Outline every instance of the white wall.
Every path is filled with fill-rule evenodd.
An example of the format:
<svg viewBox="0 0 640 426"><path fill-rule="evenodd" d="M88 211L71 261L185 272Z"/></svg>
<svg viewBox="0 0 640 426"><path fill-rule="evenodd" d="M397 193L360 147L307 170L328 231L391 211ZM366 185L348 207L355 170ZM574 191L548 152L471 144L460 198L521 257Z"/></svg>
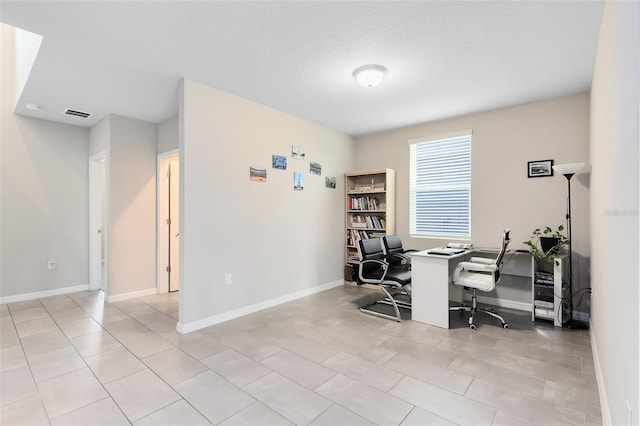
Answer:
<svg viewBox="0 0 640 426"><path fill-rule="evenodd" d="M92 156L101 152L106 152L108 158L108 151L110 143L110 116L107 116L98 122L89 129L90 140L89 143L89 156Z"/></svg>
<svg viewBox="0 0 640 426"><path fill-rule="evenodd" d="M152 292L155 288L156 235L156 157L157 129L156 124L112 114L109 118L109 143L107 168L108 184L108 222L107 275L108 279L106 295L108 300L131 293L146 291Z"/></svg>
<svg viewBox="0 0 640 426"><path fill-rule="evenodd" d="M600 371L599 381L604 423L608 425L640 424L639 334L640 310L639 291L640 225L639 129L640 101L639 92L640 6L638 2L608 2L604 8L592 88L591 135L592 168L591 183L592 285L593 289L592 330L596 361ZM626 402L632 410L631 422L627 423Z"/></svg>
<svg viewBox="0 0 640 426"><path fill-rule="evenodd" d="M157 152L159 154L178 149L179 147L179 120L177 115L158 124L158 133Z"/></svg>
<svg viewBox="0 0 640 426"><path fill-rule="evenodd" d="M29 293L60 290L88 285L88 191L87 187L88 171L87 161L89 136L88 129L14 115L14 33L10 26L2 25L0 101L1 105L0 161L0 297L7 301ZM57 270L47 270L47 263L50 258L57 262Z"/></svg>
<svg viewBox="0 0 640 426"><path fill-rule="evenodd" d="M181 256L181 295L180 325L186 330L210 323L223 314L330 283L342 283L344 254L344 173L352 169L354 157L353 140L348 136L264 106L186 79L183 83L180 110ZM267 167L268 182L253 182L249 180L249 166ZM287 171L271 169L272 153L289 157ZM293 170L305 173L305 191L293 191ZM307 160L291 160L291 147L295 144L306 148ZM322 176L309 175L309 160L321 162ZM337 176L337 189L325 188L324 175ZM224 285L226 273L232 274L232 285Z"/></svg>
<svg viewBox="0 0 640 426"><path fill-rule="evenodd" d="M510 226L512 241L509 249L524 249L522 242L529 239L532 230L539 227L565 225L567 188L566 179L562 176L527 178L527 161L553 159L556 164L589 160L589 94L583 93L554 99L413 126L356 138L356 168L362 170L389 167L397 171L396 229L406 247L425 249L444 244L448 241L409 237L409 140L473 129L472 148L472 186L471 219L472 241L477 247L499 247L502 229ZM588 209L589 203L588 174L572 179L572 212L574 263L574 289L589 286L588 261L590 246L588 228L589 218ZM511 289L508 276L504 274L502 284L496 289L497 297L523 302L530 301L530 282L514 282Z"/></svg>

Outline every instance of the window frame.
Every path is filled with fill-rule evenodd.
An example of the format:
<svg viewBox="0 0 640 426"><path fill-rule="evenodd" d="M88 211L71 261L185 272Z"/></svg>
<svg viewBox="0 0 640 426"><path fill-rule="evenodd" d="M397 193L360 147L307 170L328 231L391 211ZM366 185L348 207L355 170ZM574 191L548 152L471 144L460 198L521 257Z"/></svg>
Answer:
<svg viewBox="0 0 640 426"><path fill-rule="evenodd" d="M410 140L409 145L410 150L409 161L409 228L410 236L416 238L425 238L470 241L472 233L471 220L471 208L472 194L471 190L472 178L472 162L473 130L467 130L453 133ZM462 182L444 183L440 182L436 184L416 185L417 161L417 149L421 144L436 143L446 143L447 141L456 142L456 150L460 147L462 143L468 143L468 151L466 151L468 158L468 169L462 169L463 174L468 174L468 181ZM449 232L444 228L440 228L435 231L418 231L417 206L419 202L416 198L419 193L432 193L444 190L466 190L466 211L467 215L466 220L459 223L466 227L466 232ZM447 150L442 150L443 154L447 154Z"/></svg>

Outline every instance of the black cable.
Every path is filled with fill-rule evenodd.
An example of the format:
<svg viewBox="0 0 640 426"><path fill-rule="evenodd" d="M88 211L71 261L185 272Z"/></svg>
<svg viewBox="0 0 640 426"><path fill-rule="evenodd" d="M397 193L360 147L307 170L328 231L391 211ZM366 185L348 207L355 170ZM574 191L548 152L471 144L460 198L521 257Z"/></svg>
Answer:
<svg viewBox="0 0 640 426"><path fill-rule="evenodd" d="M589 293L589 294L591 293L591 289L590 288L586 288L584 289L580 289L578 292L574 293L574 297L579 291L584 290L589 290L587 291L582 293L582 294L579 300L577 305L574 306L575 309L581 305L584 298L585 294Z"/></svg>
<svg viewBox="0 0 640 426"><path fill-rule="evenodd" d="M570 296L571 298L575 298L578 294L582 292L580 299L577 304L573 306L574 310L582 304L584 297L584 295L588 293L590 294L591 293L591 289L592 288L588 287L587 288L583 288L578 290L575 292ZM562 305L567 302L568 302L568 297L562 297L561 300L561 308L562 310Z"/></svg>
<svg viewBox="0 0 640 426"><path fill-rule="evenodd" d="M507 253L506 254L510 255L506 261L503 261L503 265L506 265L511 259L516 252L517 251L507 251Z"/></svg>

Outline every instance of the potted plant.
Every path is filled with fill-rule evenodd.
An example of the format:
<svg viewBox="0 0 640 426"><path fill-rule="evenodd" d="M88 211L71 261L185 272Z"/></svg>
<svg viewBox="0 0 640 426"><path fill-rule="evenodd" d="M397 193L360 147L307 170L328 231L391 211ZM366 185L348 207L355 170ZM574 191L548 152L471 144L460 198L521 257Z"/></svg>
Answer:
<svg viewBox="0 0 640 426"><path fill-rule="evenodd" d="M564 226L560 225L555 231L548 226L541 230L541 228L536 228L532 233L531 239L522 243L528 246L531 254L537 258L542 260L549 264L553 264L553 256L557 254L562 247L569 244L569 239L561 232L564 231ZM560 264L559 263L556 259L556 264Z"/></svg>

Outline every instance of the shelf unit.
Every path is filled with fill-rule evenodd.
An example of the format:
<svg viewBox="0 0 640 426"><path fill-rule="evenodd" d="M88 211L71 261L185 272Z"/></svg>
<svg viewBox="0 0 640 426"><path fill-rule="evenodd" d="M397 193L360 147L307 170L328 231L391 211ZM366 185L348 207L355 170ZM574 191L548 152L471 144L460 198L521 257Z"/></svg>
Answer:
<svg viewBox="0 0 640 426"><path fill-rule="evenodd" d="M358 260L357 241L362 238L369 238L395 234L395 171L391 169L376 170L345 173L346 202L345 207L346 214L345 223L345 255L347 265L352 260Z"/></svg>
<svg viewBox="0 0 640 426"><path fill-rule="evenodd" d="M532 256L532 272L531 276L532 284L532 321L539 319L552 320L555 326L561 327L564 320L565 311L569 308L562 302L567 300L567 295L568 289L566 284L567 274L567 255L559 255L553 257L553 272L547 272L548 275L544 276L540 275L538 269L535 258Z"/></svg>

